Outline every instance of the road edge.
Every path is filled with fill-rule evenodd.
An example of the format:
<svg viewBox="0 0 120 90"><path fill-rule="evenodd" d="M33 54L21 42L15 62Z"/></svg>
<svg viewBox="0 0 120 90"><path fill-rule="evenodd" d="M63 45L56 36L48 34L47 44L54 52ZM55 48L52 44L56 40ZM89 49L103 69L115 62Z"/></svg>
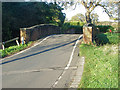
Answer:
<svg viewBox="0 0 120 90"><path fill-rule="evenodd" d="M32 46L19 52L12 55L4 58L2 59L0 59L2 63L3 60L4 62L4 59L10 58L14 56L18 55L28 50L29 50L34 47L40 44L44 41L46 40L51 36L53 36L51 35L49 36L48 36L43 39L38 43L39 40Z"/></svg>
<svg viewBox="0 0 120 90"><path fill-rule="evenodd" d="M53 85L52 84L51 90L54 88L55 88L55 87L58 83L62 77L66 72L66 70L68 70L70 66L73 59L73 56L78 43L83 36L83 34L79 36L75 44L71 53L70 58L67 65L66 66L63 71L63 72L58 78Z"/></svg>
<svg viewBox="0 0 120 90"><path fill-rule="evenodd" d="M81 80L84 68L85 58L86 57L80 57L78 60L78 62L77 67L78 67L74 78L72 84L71 83L70 88L78 88L79 84L80 84L80 80Z"/></svg>

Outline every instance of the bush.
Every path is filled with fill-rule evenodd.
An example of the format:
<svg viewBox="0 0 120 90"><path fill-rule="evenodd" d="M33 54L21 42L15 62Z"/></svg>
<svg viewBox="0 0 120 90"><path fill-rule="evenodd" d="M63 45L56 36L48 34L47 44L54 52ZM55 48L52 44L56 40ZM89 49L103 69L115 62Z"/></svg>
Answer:
<svg viewBox="0 0 120 90"><path fill-rule="evenodd" d="M70 28L70 29L74 29L75 30L75 34L79 34L83 33L83 26L75 26L71 25Z"/></svg>
<svg viewBox="0 0 120 90"><path fill-rule="evenodd" d="M77 25L76 24L74 21L72 24L69 22L65 23L64 23L61 28L62 32L62 33L66 33L68 30L73 29L74 29L76 34L83 33L83 26Z"/></svg>
<svg viewBox="0 0 120 90"><path fill-rule="evenodd" d="M17 46L11 46L7 48L4 49L6 50L0 50L1 56L4 57L8 56L9 55L13 54L22 50L32 45L33 42L29 42L29 43L22 45L21 43L20 46L15 45Z"/></svg>
<svg viewBox="0 0 120 90"><path fill-rule="evenodd" d="M116 33L110 33L109 32L105 33L99 34L95 37L98 39L95 39L96 43L99 45L108 44L106 43L111 44L118 44L118 34Z"/></svg>
<svg viewBox="0 0 120 90"><path fill-rule="evenodd" d="M70 22L70 25L78 26L82 26L86 23L78 21L77 21L74 21Z"/></svg>
<svg viewBox="0 0 120 90"><path fill-rule="evenodd" d="M111 29L113 33L114 29L115 28L109 25L99 25L95 27L99 28L100 32L104 32L103 33L110 31L108 30Z"/></svg>
<svg viewBox="0 0 120 90"><path fill-rule="evenodd" d="M64 23L61 28L62 32L63 33L65 33L69 28L70 30L70 23Z"/></svg>
<svg viewBox="0 0 120 90"><path fill-rule="evenodd" d="M108 36L107 37L109 40L109 44L118 44L118 37L119 39L118 33L106 33L104 34Z"/></svg>

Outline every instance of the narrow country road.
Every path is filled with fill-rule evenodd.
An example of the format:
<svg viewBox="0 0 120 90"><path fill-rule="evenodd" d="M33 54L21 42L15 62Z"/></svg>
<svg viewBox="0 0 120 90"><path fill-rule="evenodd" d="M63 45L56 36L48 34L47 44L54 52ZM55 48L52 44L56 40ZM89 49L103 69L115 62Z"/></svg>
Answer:
<svg viewBox="0 0 120 90"><path fill-rule="evenodd" d="M78 55L79 49L78 45L74 48L75 44L76 46L76 41L77 41L80 35L78 34L62 34L58 35L53 35L48 38L38 45L22 53L9 58L4 59L2 65L2 88L68 88L70 85L72 81L76 68L77 70L76 64L79 57ZM72 51L73 53L73 49L75 49L74 54L71 58L71 56ZM81 36L80 38L82 38ZM70 60L71 59L71 62Z"/></svg>

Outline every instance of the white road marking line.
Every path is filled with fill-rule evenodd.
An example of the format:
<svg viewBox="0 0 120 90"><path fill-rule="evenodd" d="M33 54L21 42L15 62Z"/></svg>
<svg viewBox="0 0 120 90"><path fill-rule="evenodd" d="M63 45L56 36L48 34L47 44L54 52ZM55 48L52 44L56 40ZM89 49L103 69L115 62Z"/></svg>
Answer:
<svg viewBox="0 0 120 90"><path fill-rule="evenodd" d="M79 41L79 39L84 35L80 35L76 42L74 47L73 48L69 61L66 67L65 67L63 72L58 78L52 86L52 88L51 89L55 87L58 83L59 81L62 77L66 71L67 70L68 70L72 61L75 49Z"/></svg>
<svg viewBox="0 0 120 90"><path fill-rule="evenodd" d="M66 67L65 66L65 70L67 70L69 68L72 61L75 49L79 41L79 39L84 35L80 35L73 48L69 61Z"/></svg>
<svg viewBox="0 0 120 90"><path fill-rule="evenodd" d="M38 43L34 44L33 46L29 48L19 52L15 54L5 58L1 59L0 60L3 61L5 59L10 58L17 55L22 53L36 46L40 44L44 41L46 40L51 36L53 36L51 35L49 36L48 36Z"/></svg>
<svg viewBox="0 0 120 90"><path fill-rule="evenodd" d="M79 41L79 40L82 36L81 34L76 42L74 47L73 48L69 61L67 65L64 69L63 73L60 75L56 81L52 86L52 88L56 86L58 82L62 77L65 73L68 68L69 70L70 65L72 61L74 52L77 45ZM53 35L51 35L45 38L40 42L29 48L22 51L11 56L7 57L3 59L1 59L2 61L7 58L9 58L24 52L40 44L51 36Z"/></svg>
<svg viewBox="0 0 120 90"><path fill-rule="evenodd" d="M52 86L52 88L51 89L55 87L58 83L58 82L62 77L66 71L65 72L65 68L62 74L61 74Z"/></svg>
<svg viewBox="0 0 120 90"><path fill-rule="evenodd" d="M61 75L58 79L60 80L62 78Z"/></svg>

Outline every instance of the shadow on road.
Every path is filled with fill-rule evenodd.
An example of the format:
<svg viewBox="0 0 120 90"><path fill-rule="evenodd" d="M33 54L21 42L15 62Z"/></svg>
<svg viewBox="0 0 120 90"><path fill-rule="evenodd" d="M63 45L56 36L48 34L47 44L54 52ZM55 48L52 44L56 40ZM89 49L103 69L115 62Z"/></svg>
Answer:
<svg viewBox="0 0 120 90"><path fill-rule="evenodd" d="M78 39L75 40L65 44L61 45L48 49L42 51L32 54L22 57L18 58L8 61L7 61L0 63L0 66L2 64L6 64L11 62L16 61L30 57L43 53L56 49L70 44L76 42ZM81 36L80 40L82 38Z"/></svg>

